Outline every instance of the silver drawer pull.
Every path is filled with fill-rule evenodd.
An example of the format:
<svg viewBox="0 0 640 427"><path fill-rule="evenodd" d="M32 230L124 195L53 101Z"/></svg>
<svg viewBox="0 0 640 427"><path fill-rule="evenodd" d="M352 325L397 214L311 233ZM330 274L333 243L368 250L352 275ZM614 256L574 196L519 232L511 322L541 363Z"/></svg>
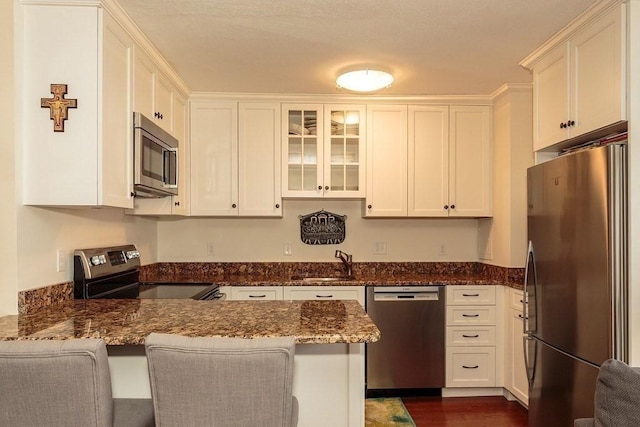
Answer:
<svg viewBox="0 0 640 427"><path fill-rule="evenodd" d="M518 317L521 319L528 319L528 317L524 317L522 314L518 314Z"/></svg>
<svg viewBox="0 0 640 427"><path fill-rule="evenodd" d="M463 317L479 317L479 314L462 314Z"/></svg>
<svg viewBox="0 0 640 427"><path fill-rule="evenodd" d="M479 334L472 335L468 335L464 334L462 336L465 338L478 338L479 336Z"/></svg>
<svg viewBox="0 0 640 427"><path fill-rule="evenodd" d="M266 294L261 294L263 295L249 295L250 298L265 298L266 296Z"/></svg>
<svg viewBox="0 0 640 427"><path fill-rule="evenodd" d="M331 298L334 296L332 295L316 295L316 298Z"/></svg>
<svg viewBox="0 0 640 427"><path fill-rule="evenodd" d="M478 365L472 366L470 366L462 365L463 368L468 369L476 369L480 367Z"/></svg>
<svg viewBox="0 0 640 427"><path fill-rule="evenodd" d="M472 294L464 294L463 292L462 296L467 297L478 297L479 295L478 293Z"/></svg>

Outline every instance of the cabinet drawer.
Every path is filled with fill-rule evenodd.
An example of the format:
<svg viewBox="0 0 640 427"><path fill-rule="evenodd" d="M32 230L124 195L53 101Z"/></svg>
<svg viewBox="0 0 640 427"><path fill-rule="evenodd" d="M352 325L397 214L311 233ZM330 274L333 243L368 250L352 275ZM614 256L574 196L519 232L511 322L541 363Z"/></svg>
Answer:
<svg viewBox="0 0 640 427"><path fill-rule="evenodd" d="M446 286L447 305L488 305L495 304L496 298L495 286Z"/></svg>
<svg viewBox="0 0 640 427"><path fill-rule="evenodd" d="M496 306L471 306L467 307L463 306L448 306L446 310L447 314L447 326L464 325L495 325L496 321Z"/></svg>
<svg viewBox="0 0 640 427"><path fill-rule="evenodd" d="M339 300L356 300L363 303L364 297L364 288L355 286L341 287L322 286L300 287L284 287L284 300L328 300L332 299Z"/></svg>
<svg viewBox="0 0 640 427"><path fill-rule="evenodd" d="M495 387L495 347L473 347L469 348L461 347L448 347L446 350L446 387Z"/></svg>
<svg viewBox="0 0 640 427"><path fill-rule="evenodd" d="M460 326L453 327L447 327L446 332L446 346L491 346L495 345L496 337L496 330L495 326L464 327Z"/></svg>
<svg viewBox="0 0 640 427"><path fill-rule="evenodd" d="M282 300L283 296L282 291L282 287L272 286L258 287L231 287L231 300Z"/></svg>
<svg viewBox="0 0 640 427"><path fill-rule="evenodd" d="M510 292L510 304L511 308L518 310L522 313L523 307L523 298L524 296L523 291L511 289Z"/></svg>

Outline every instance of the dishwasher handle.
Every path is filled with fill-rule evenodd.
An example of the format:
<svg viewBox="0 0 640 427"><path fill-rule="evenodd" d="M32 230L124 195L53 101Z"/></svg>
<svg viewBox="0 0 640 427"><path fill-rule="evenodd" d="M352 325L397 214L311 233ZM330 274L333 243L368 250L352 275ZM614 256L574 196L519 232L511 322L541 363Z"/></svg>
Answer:
<svg viewBox="0 0 640 427"><path fill-rule="evenodd" d="M374 287L374 301L412 301L416 300L423 301L440 301L440 290L438 286L411 286L409 287Z"/></svg>

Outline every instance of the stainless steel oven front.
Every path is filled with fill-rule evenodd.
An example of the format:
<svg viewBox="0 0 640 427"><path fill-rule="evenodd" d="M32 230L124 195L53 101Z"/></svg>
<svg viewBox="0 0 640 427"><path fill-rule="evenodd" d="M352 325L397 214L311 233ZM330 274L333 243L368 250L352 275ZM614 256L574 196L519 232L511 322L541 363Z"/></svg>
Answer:
<svg viewBox="0 0 640 427"><path fill-rule="evenodd" d="M162 197L178 194L178 140L158 126L151 120L140 113L134 113L134 189L136 197Z"/></svg>

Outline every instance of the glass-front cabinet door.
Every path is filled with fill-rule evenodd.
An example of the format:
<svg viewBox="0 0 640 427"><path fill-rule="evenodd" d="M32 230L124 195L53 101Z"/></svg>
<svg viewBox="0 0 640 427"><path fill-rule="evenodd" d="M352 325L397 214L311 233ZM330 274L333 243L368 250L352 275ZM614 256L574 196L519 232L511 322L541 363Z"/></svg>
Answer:
<svg viewBox="0 0 640 427"><path fill-rule="evenodd" d="M323 197L323 140L322 136L323 110L322 105L308 104L284 104L283 109L283 129L282 133L284 141L283 148L283 197Z"/></svg>
<svg viewBox="0 0 640 427"><path fill-rule="evenodd" d="M324 168L325 184L325 190L330 197L364 197L365 168L364 163L365 155L364 146L366 126L364 122L366 115L364 106L354 105L325 105L325 143L324 152L325 164Z"/></svg>
<svg viewBox="0 0 640 427"><path fill-rule="evenodd" d="M364 147L365 135L365 107L360 105L285 104L282 111L283 123L283 197L301 197L316 198L320 197L353 198L364 197L365 168L364 164L365 154Z"/></svg>

